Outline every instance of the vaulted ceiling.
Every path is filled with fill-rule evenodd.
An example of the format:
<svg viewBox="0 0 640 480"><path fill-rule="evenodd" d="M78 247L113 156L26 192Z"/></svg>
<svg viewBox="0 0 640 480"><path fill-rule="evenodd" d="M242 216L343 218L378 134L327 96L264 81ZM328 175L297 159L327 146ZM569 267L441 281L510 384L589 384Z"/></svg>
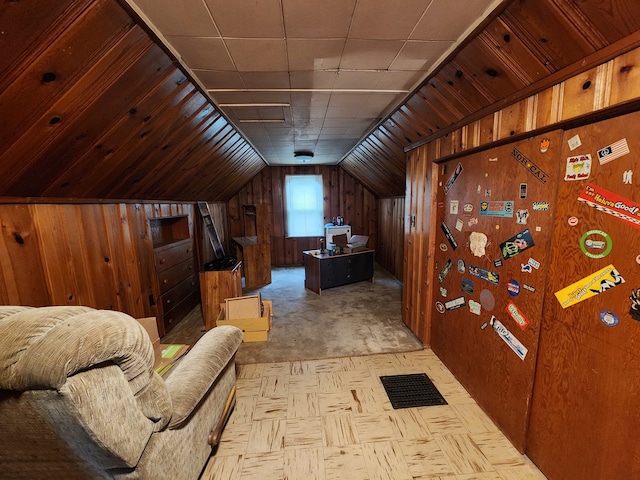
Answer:
<svg viewBox="0 0 640 480"><path fill-rule="evenodd" d="M0 3L0 118L0 195L4 197L53 197L97 199L193 200L226 201L266 165L291 162L294 149L311 150L320 163L337 163L379 197L405 194L405 148L445 133L471 117L497 109L526 91L529 95L557 80L568 67L574 75L582 59L599 52L620 53L617 44L640 31L640 3L635 0L510 0L502 3L460 43L455 35L478 22L492 2L453 2L458 10L439 8L452 2L412 0L391 3L372 0L333 1L334 9L319 9L316 2L297 0L266 2L203 0L176 2L139 0L135 8L123 0L25 0ZM157 18L146 25L138 6L179 4L184 14ZM434 21L443 39L425 38L420 24ZM243 24L237 8L260 5L259 10ZM279 131L269 122L244 122L240 120L268 120L278 112L283 118ZM207 18L187 10L193 5L206 6ZM246 28L250 26L261 34L254 39ZM270 33L258 29L270 25L278 30ZM455 23L464 4L463 23ZM276 108L247 105L279 104Z"/></svg>

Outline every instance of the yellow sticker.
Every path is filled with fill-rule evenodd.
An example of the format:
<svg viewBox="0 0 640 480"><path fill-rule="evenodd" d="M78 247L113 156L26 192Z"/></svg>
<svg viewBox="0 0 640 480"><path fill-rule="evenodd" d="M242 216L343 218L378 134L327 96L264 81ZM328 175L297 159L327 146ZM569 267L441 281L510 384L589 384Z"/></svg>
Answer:
<svg viewBox="0 0 640 480"><path fill-rule="evenodd" d="M602 269L556 292L555 295L563 308L573 305L596 295L625 282L624 278L622 277L614 266L611 264Z"/></svg>

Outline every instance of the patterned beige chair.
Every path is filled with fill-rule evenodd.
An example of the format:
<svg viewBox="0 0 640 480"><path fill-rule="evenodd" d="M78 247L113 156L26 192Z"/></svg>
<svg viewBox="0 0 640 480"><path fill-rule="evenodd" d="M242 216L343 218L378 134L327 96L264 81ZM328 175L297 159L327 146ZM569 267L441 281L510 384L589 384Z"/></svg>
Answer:
<svg viewBox="0 0 640 480"><path fill-rule="evenodd" d="M178 363L165 381L153 369L153 348L147 333L137 321L124 313L80 307L47 307L39 308L0 306L0 478L23 479L90 479L94 478L187 480L198 478L217 441L235 401L235 354L242 340L242 332L234 327L218 327L207 332Z"/></svg>

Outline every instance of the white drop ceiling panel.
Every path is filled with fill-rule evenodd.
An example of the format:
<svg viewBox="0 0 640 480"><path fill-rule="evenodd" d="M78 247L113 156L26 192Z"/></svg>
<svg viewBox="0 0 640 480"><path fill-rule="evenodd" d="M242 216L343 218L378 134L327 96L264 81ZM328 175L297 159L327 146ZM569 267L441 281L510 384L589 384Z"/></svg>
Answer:
<svg viewBox="0 0 640 480"><path fill-rule="evenodd" d="M315 153L313 164L336 164L408 96L469 31L502 2L495 0L281 0L126 0L178 57L184 67L190 70L220 109L270 165L298 164L293 152L299 148Z"/></svg>

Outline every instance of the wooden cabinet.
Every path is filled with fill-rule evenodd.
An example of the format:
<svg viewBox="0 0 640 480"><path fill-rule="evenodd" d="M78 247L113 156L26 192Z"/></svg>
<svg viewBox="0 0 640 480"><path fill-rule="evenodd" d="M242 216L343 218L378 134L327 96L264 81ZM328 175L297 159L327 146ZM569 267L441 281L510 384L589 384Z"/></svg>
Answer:
<svg viewBox="0 0 640 480"><path fill-rule="evenodd" d="M242 262L237 262L235 265L226 269L217 271L200 271L201 302L206 331L216 326L216 322L220 309L220 305L227 298L239 297L242 296Z"/></svg>
<svg viewBox="0 0 640 480"><path fill-rule="evenodd" d="M244 236L233 238L237 256L243 261L245 283L245 287L250 288L271 284L271 233L269 205L261 204L242 206Z"/></svg>
<svg viewBox="0 0 640 480"><path fill-rule="evenodd" d="M304 256L305 274L305 287L319 294L324 289L373 279L374 269L374 250L365 250L359 252L339 255L319 254L309 251L303 252Z"/></svg>
<svg viewBox="0 0 640 480"><path fill-rule="evenodd" d="M198 289L198 277L194 268L194 248L188 215L179 216L154 218L150 220L156 270L157 286L159 295L157 302L159 334L162 336L169 332L180 320L196 306L200 299Z"/></svg>

